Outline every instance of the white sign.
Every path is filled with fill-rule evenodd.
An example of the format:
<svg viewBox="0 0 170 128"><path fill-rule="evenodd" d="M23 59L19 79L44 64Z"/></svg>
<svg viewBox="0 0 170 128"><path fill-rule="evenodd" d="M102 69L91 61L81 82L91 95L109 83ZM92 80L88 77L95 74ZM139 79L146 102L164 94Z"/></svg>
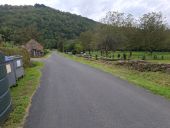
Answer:
<svg viewBox="0 0 170 128"><path fill-rule="evenodd" d="M21 60L17 60L17 67L21 67Z"/></svg>
<svg viewBox="0 0 170 128"><path fill-rule="evenodd" d="M7 74L11 73L11 65L9 64L6 65Z"/></svg>

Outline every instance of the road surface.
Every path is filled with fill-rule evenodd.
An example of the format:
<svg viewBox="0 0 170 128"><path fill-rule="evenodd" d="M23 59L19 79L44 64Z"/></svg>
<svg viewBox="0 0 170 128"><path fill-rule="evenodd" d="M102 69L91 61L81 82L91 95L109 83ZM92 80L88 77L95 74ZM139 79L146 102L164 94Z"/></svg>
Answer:
<svg viewBox="0 0 170 128"><path fill-rule="evenodd" d="M73 61L68 59L61 56L54 52L51 57L45 60L45 66L43 70L43 74L41 84L33 98L32 103L29 114L25 123L24 127L27 128L170 128L170 101L166 100L159 96L154 95L147 91L139 87L133 85L125 81L113 76L109 74L82 64Z"/></svg>

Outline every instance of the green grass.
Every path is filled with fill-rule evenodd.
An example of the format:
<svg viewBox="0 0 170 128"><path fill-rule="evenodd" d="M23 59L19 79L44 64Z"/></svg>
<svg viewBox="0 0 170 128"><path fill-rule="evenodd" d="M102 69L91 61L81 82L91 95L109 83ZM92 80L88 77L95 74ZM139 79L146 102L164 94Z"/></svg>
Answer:
<svg viewBox="0 0 170 128"><path fill-rule="evenodd" d="M18 83L19 84L15 87L11 88L11 93L13 104L13 109L8 119L2 127L3 128L15 128L22 127L24 119L27 113L29 105L30 105L31 99L35 91L39 84L41 75L40 69L42 68L43 64L42 62L33 62L33 66L29 68L25 69L25 74L24 78L19 80Z"/></svg>
<svg viewBox="0 0 170 128"><path fill-rule="evenodd" d="M46 50L48 51L46 55L45 53L45 57L44 55L43 58L49 58L51 55L52 51L48 49Z"/></svg>
<svg viewBox="0 0 170 128"><path fill-rule="evenodd" d="M108 58L112 58L117 59L119 58L117 57L119 53L120 54L122 58L124 53L126 54L128 59L135 60L139 60L143 59L143 56L145 56L145 59L149 61L155 62L159 62L159 61L163 63L163 62L170 63L170 52L153 52L152 55L148 52L132 52L132 56L130 58L129 55L130 57L130 52L128 51L120 52L122 51L118 51L114 52L109 52L108 57ZM91 54L94 58L96 54L98 57L101 57L101 53L98 51L99 52L95 51L93 52L91 52ZM104 58L105 57L105 53L103 53ZM154 56L158 57L156 58L156 60ZM85 53L89 54L88 52Z"/></svg>
<svg viewBox="0 0 170 128"><path fill-rule="evenodd" d="M92 67L96 68L101 70L112 74L115 76L119 77L132 83L139 86L151 91L152 92L155 94L158 94L167 98L170 98L170 75L165 73L159 72L141 72L134 70L127 69L126 67L119 66L112 64L106 64L105 62L88 60L84 58L80 57L78 57L71 55L61 54L64 55L66 57L78 62L89 65Z"/></svg>

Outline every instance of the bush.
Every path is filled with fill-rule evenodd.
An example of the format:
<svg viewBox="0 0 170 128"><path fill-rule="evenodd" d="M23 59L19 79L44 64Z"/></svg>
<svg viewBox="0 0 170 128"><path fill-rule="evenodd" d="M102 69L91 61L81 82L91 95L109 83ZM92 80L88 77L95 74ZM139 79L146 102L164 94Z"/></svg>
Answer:
<svg viewBox="0 0 170 128"><path fill-rule="evenodd" d="M146 56L144 54L142 57L142 60L146 60Z"/></svg>
<svg viewBox="0 0 170 128"><path fill-rule="evenodd" d="M95 59L98 60L98 55L95 55Z"/></svg>
<svg viewBox="0 0 170 128"><path fill-rule="evenodd" d="M158 59L157 55L154 55L154 58L152 59L157 60Z"/></svg>
<svg viewBox="0 0 170 128"><path fill-rule="evenodd" d="M50 53L50 50L48 49L44 49L44 55L48 55L46 54Z"/></svg>
<svg viewBox="0 0 170 128"><path fill-rule="evenodd" d="M73 50L72 53L74 55L78 54L77 53L76 50Z"/></svg>
<svg viewBox="0 0 170 128"><path fill-rule="evenodd" d="M23 57L24 67L29 67L30 65L30 56L26 49L22 48L7 48L1 47L0 50L1 51L7 56L20 55Z"/></svg>
<svg viewBox="0 0 170 128"><path fill-rule="evenodd" d="M161 59L164 60L164 56L161 56Z"/></svg>
<svg viewBox="0 0 170 128"><path fill-rule="evenodd" d="M125 52L123 55L123 59L126 60L127 58Z"/></svg>
<svg viewBox="0 0 170 128"><path fill-rule="evenodd" d="M130 58L132 57L132 51L130 51L129 59Z"/></svg>
<svg viewBox="0 0 170 128"><path fill-rule="evenodd" d="M112 59L114 59L114 53L112 56Z"/></svg>
<svg viewBox="0 0 170 128"><path fill-rule="evenodd" d="M120 59L121 55L119 54L118 53L117 58Z"/></svg>

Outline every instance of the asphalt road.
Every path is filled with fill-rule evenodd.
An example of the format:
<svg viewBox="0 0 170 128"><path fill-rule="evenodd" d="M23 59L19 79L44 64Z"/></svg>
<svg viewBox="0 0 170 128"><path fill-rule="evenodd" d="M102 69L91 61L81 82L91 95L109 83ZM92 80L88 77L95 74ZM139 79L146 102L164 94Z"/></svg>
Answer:
<svg viewBox="0 0 170 128"><path fill-rule="evenodd" d="M115 77L109 74L82 64L73 61L68 59L61 56L54 52L51 57L45 61L46 65L43 70L43 74L41 82L41 85L34 96L32 101L32 105L30 109L29 115L25 123L25 128L170 128L170 101L166 100L159 96L154 95L147 91L139 87L133 85L125 81Z"/></svg>

